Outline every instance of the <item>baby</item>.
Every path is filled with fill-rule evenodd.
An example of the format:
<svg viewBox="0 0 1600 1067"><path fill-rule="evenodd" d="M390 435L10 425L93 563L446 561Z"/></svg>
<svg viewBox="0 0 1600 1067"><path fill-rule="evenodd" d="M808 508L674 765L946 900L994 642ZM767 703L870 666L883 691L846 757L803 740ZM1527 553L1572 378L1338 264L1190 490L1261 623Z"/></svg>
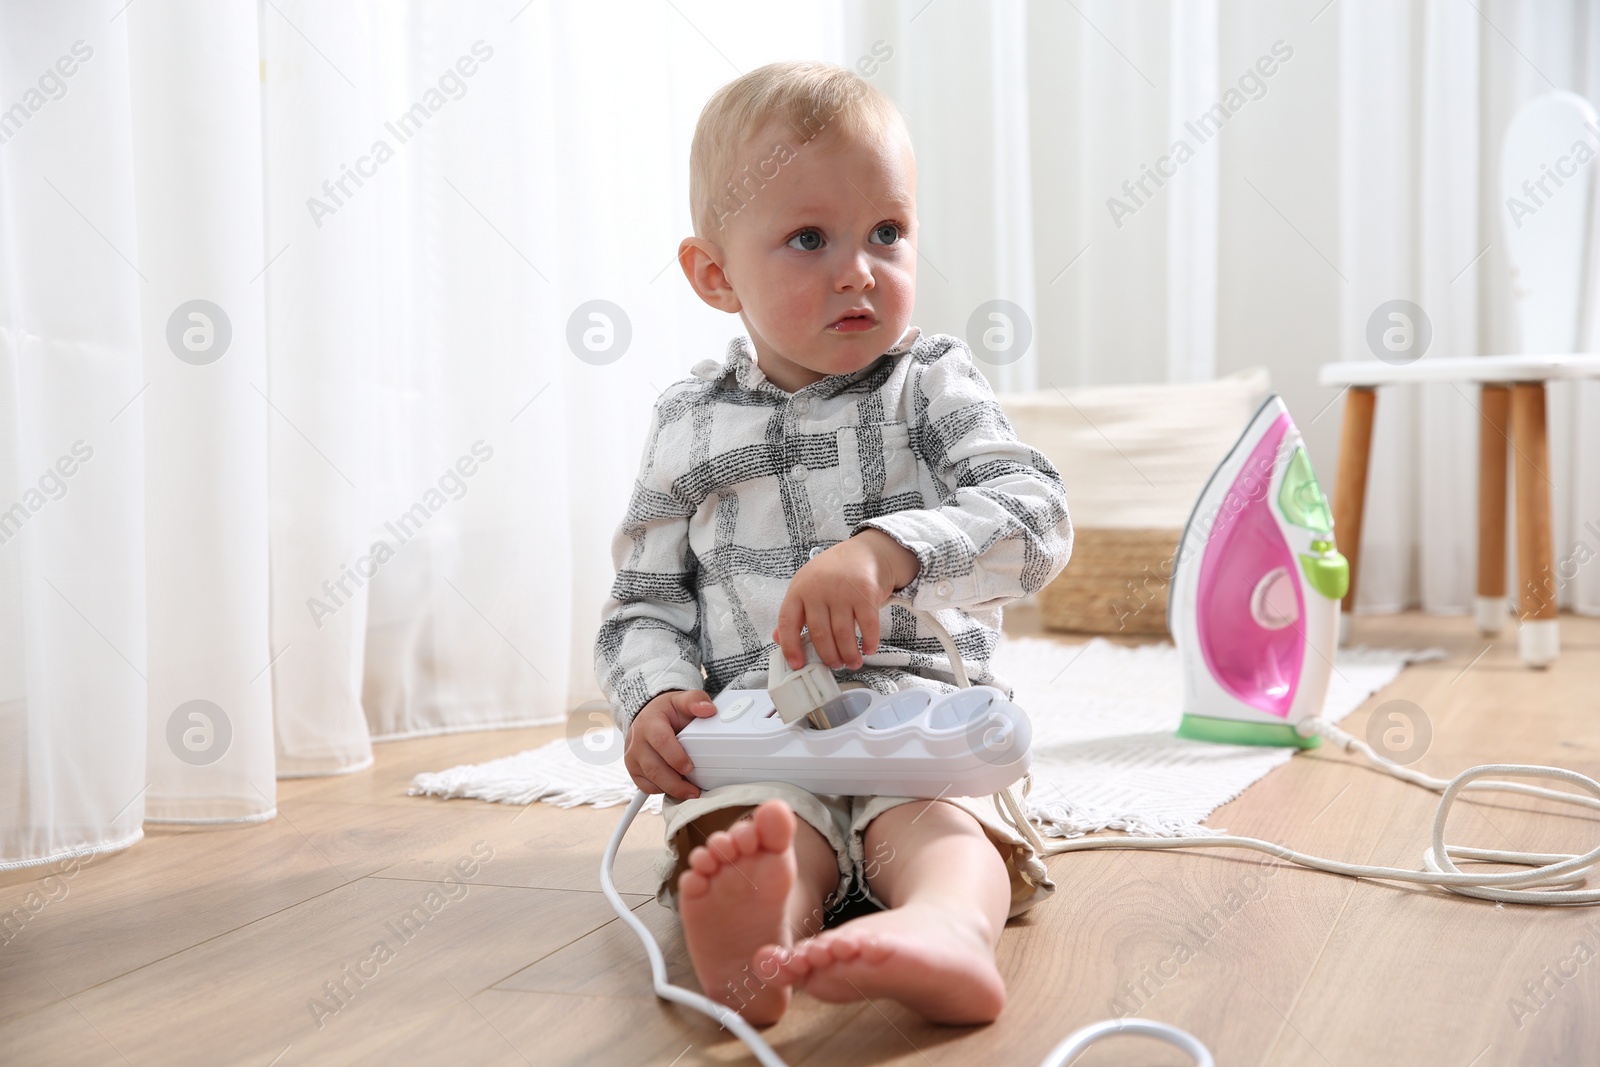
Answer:
<svg viewBox="0 0 1600 1067"><path fill-rule="evenodd" d="M819 63L773 63L722 87L701 113L690 155L694 235L681 242L680 261L693 289L708 305L741 316L747 335L734 337L723 361L704 360L656 401L629 510L612 543L617 574L596 643L596 675L626 734L625 766L641 790L664 793L667 848L658 868L658 900L677 910L700 985L757 1024L778 1020L797 987L826 1002L889 997L934 1022L969 1025L994 1020L1006 1000L994 953L1004 922L1055 891L1044 864L988 798L920 800L878 795L819 796L780 782L699 790L677 731L715 710L708 693L763 688L774 642L794 668L804 663L802 629L842 688L955 690L953 669L932 630L891 597L940 614L977 683L1012 690L988 671L1005 603L1042 587L1065 566L1073 537L1059 472L1019 440L962 340L910 327L916 269L915 164L908 132L894 103L852 72ZM882 908L825 929L824 918L853 898Z"/></svg>

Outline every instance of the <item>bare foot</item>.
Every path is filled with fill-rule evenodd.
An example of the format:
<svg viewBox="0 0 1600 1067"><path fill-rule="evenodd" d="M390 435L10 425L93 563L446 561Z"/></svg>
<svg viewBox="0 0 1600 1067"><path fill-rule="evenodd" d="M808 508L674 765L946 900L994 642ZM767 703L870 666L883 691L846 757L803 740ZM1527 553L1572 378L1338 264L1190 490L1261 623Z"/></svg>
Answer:
<svg viewBox="0 0 1600 1067"><path fill-rule="evenodd" d="M689 854L689 867L679 879L679 910L686 941L697 976L706 995L736 1009L748 1021L762 1025L776 1021L786 1011L791 995L790 984L776 979L776 962L759 971L753 966L754 951L763 946L787 946L792 940L785 921L786 903L798 871L793 846L797 818L782 800L768 800L727 830L715 832Z"/></svg>
<svg viewBox="0 0 1600 1067"><path fill-rule="evenodd" d="M860 917L785 950L777 945L768 946L756 955L755 964L769 974L774 965L779 969L779 983L786 980L822 1001L839 1002L879 998L893 999L930 1021L953 1025L970 1025L992 1022L1005 1003L1005 987L994 961L994 949L981 918L954 913L936 906L909 903L901 907Z"/></svg>

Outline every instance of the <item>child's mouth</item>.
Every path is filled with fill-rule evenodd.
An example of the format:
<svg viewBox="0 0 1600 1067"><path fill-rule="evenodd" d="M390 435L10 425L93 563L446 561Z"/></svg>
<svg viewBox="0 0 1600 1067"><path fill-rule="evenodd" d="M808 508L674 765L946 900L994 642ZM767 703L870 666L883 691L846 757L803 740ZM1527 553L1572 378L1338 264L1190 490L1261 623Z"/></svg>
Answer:
<svg viewBox="0 0 1600 1067"><path fill-rule="evenodd" d="M848 315L836 321L830 325L829 329L839 332L858 332L873 328L876 324L876 320L869 314L862 313Z"/></svg>

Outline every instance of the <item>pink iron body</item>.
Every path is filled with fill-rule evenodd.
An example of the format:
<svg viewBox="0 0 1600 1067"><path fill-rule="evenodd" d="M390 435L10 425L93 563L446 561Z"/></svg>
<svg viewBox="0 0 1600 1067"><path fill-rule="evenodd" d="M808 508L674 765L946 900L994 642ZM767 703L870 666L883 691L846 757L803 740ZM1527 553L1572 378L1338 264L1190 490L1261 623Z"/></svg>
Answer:
<svg viewBox="0 0 1600 1067"><path fill-rule="evenodd" d="M1168 626L1184 664L1184 716L1178 736L1219 742L1314 747L1316 736L1302 737L1295 725L1323 711L1337 638L1339 603L1348 587L1348 563L1335 549L1331 516L1297 428L1279 396L1268 397L1200 495L1180 541L1168 601Z"/></svg>

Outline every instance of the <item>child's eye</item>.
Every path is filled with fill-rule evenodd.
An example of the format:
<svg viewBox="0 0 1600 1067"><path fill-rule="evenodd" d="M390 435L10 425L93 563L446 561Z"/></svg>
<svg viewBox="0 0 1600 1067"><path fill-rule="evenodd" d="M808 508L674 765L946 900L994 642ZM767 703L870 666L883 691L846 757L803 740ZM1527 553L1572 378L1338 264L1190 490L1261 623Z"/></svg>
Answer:
<svg viewBox="0 0 1600 1067"><path fill-rule="evenodd" d="M794 247L802 251L814 251L821 247L821 236L819 232L813 229L808 229L796 235L787 242L790 247ZM795 242L813 242L797 246Z"/></svg>
<svg viewBox="0 0 1600 1067"><path fill-rule="evenodd" d="M898 223L886 222L879 225L873 232L872 238L884 237L879 243L887 245L892 244L902 236L902 232Z"/></svg>

